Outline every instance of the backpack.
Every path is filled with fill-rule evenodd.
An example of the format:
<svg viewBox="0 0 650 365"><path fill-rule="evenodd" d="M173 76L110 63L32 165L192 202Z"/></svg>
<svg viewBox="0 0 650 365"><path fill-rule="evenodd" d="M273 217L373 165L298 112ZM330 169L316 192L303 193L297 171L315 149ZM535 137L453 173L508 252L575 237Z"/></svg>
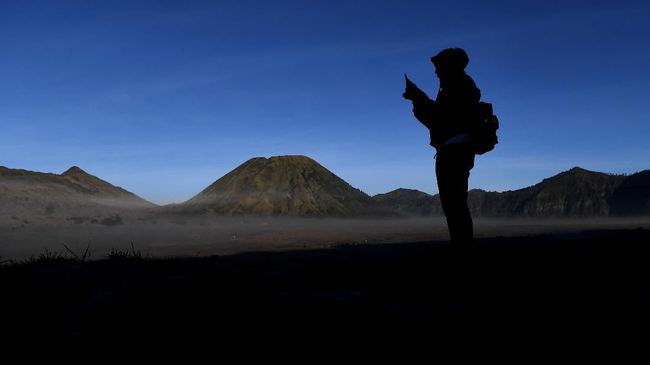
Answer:
<svg viewBox="0 0 650 365"><path fill-rule="evenodd" d="M475 154L481 155L494 149L496 144L498 143L497 131L499 127L499 123L498 119L493 112L492 104L484 102L480 102L477 109L477 123L474 128L472 142L472 147Z"/></svg>

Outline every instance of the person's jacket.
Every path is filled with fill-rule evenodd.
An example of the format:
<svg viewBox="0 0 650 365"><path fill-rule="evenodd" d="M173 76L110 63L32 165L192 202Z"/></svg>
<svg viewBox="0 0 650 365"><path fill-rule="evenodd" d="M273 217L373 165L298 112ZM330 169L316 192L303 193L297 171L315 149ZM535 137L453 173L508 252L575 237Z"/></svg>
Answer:
<svg viewBox="0 0 650 365"><path fill-rule="evenodd" d="M435 101L431 100L421 100L414 104L414 115L430 130L430 143L433 147L440 148L455 137L465 135L471 136L472 130L476 122L476 114L481 94L471 77L463 72L456 77L445 78L441 85Z"/></svg>

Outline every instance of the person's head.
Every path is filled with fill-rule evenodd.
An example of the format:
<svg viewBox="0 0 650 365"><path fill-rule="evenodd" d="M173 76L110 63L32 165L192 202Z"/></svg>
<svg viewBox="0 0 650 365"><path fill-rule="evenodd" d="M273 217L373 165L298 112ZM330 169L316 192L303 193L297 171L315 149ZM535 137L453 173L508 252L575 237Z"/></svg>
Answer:
<svg viewBox="0 0 650 365"><path fill-rule="evenodd" d="M430 58L435 67L438 77L442 78L456 74L462 74L469 61L467 54L462 48L448 48L443 50L436 55Z"/></svg>

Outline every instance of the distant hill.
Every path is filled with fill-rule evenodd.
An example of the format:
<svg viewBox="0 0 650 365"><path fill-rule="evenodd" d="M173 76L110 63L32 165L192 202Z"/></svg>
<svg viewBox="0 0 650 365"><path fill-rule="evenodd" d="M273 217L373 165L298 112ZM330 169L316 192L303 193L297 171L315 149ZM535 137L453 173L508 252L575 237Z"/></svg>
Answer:
<svg viewBox="0 0 650 365"><path fill-rule="evenodd" d="M353 216L374 214L378 212L372 199L362 191L353 187L315 161L305 156L277 156L269 158L258 157L250 159L216 181L190 200L174 207L175 211L197 212L226 215L242 215L247 214L264 215L319 216Z"/></svg>
<svg viewBox="0 0 650 365"><path fill-rule="evenodd" d="M442 209L438 195L433 196L429 194L416 190L400 188L390 192L373 196L373 198L379 206L385 209L397 212L401 215L426 216L435 216L443 214Z"/></svg>
<svg viewBox="0 0 650 365"><path fill-rule="evenodd" d="M134 194L87 173L75 165L61 174L43 173L0 166L0 216L4 222L10 221L27 222L48 220L59 221L63 219L92 220L94 216L99 223L104 219L111 219L124 210L155 207L155 205L141 198Z"/></svg>
<svg viewBox="0 0 650 365"><path fill-rule="evenodd" d="M489 192L477 189L471 190L468 195L468 203L473 216L496 217L601 217L610 216L610 207L615 210L612 215L624 211L630 214L648 214L650 210L650 176L643 173L630 176L614 175L591 171L575 167L527 188L503 192ZM416 190L400 189L372 197L382 206L396 210L405 215L443 215L438 195L433 196Z"/></svg>
<svg viewBox="0 0 650 365"><path fill-rule="evenodd" d="M569 170L544 180L536 185L518 190L499 193L476 190L471 193L469 201L471 209L475 214L485 216L508 217L582 217L609 216L609 207L608 200L615 190L624 181L625 176L608 174L586 170L578 167Z"/></svg>

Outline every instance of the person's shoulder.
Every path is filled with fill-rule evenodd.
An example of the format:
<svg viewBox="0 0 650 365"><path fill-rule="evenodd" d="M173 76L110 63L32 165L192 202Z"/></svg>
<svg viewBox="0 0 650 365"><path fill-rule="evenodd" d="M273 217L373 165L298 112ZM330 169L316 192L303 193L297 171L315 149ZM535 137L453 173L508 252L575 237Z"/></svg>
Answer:
<svg viewBox="0 0 650 365"><path fill-rule="evenodd" d="M462 79L463 83L476 87L476 83L475 82L472 78L471 76L466 73L463 73Z"/></svg>
<svg viewBox="0 0 650 365"><path fill-rule="evenodd" d="M474 93L478 95L479 99L480 97L480 90L477 86L473 79L468 75L464 73L464 80L463 85L464 83L464 89L469 90L473 90Z"/></svg>

